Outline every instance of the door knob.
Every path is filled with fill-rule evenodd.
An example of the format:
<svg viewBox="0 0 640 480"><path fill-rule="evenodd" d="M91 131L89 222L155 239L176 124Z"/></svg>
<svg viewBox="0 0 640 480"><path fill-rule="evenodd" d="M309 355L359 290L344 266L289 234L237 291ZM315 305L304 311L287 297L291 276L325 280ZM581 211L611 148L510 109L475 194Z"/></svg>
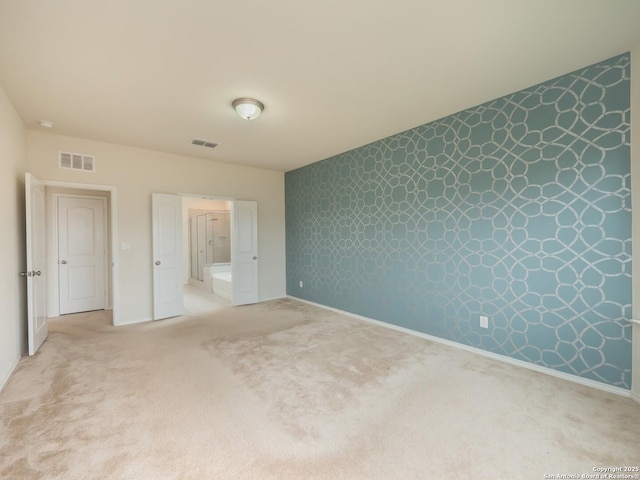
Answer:
<svg viewBox="0 0 640 480"><path fill-rule="evenodd" d="M258 257L257 256L253 256L253 260L257 260Z"/></svg>
<svg viewBox="0 0 640 480"><path fill-rule="evenodd" d="M155 265L159 265L162 263L160 261L156 261L155 264Z"/></svg>
<svg viewBox="0 0 640 480"><path fill-rule="evenodd" d="M62 260L60 263L64 265L68 263L67 262L66 260Z"/></svg>
<svg viewBox="0 0 640 480"><path fill-rule="evenodd" d="M29 271L27 272L21 272L20 275L21 276L25 277L41 276L41 271Z"/></svg>

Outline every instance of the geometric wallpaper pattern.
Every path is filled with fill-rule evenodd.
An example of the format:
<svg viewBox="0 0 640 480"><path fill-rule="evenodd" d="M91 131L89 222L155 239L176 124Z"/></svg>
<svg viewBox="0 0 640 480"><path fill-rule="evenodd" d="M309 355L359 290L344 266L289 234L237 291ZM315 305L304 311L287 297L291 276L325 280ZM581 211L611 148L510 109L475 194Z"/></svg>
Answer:
<svg viewBox="0 0 640 480"><path fill-rule="evenodd" d="M290 295L629 390L631 379L631 242L630 169L630 56L626 54L285 174L286 201L287 291ZM479 315L489 317L489 329L480 328Z"/></svg>

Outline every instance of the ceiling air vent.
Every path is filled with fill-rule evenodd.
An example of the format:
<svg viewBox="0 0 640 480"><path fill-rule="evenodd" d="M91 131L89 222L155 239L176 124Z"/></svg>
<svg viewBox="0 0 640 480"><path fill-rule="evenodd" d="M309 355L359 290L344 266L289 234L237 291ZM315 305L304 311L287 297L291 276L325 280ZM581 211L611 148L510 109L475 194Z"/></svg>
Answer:
<svg viewBox="0 0 640 480"><path fill-rule="evenodd" d="M191 141L192 146L193 145L201 146L205 147L210 148L215 148L218 144L214 142L206 140L195 138Z"/></svg>
<svg viewBox="0 0 640 480"><path fill-rule="evenodd" d="M88 172L95 172L95 156L64 152L59 152L59 168L76 170Z"/></svg>

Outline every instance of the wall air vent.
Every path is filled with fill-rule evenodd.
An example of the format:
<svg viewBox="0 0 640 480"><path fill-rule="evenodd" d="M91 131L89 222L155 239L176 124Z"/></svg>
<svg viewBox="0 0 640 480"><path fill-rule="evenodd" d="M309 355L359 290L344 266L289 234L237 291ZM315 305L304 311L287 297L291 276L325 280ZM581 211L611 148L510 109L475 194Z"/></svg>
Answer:
<svg viewBox="0 0 640 480"><path fill-rule="evenodd" d="M195 138L191 141L192 146L193 145L201 146L205 147L210 148L215 148L218 144L214 142L206 140Z"/></svg>
<svg viewBox="0 0 640 480"><path fill-rule="evenodd" d="M59 168L76 170L88 172L96 172L95 168L96 164L94 156L65 152L59 152Z"/></svg>

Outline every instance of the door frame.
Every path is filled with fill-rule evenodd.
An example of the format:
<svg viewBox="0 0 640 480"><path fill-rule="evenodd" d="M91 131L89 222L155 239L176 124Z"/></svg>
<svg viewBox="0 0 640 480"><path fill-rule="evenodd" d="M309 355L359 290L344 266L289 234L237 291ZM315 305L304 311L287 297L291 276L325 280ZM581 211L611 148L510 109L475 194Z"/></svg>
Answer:
<svg viewBox="0 0 640 480"><path fill-rule="evenodd" d="M42 180L45 187L53 187L79 190L108 192L109 196L108 203L109 207L105 213L105 218L106 224L110 233L105 235L110 244L111 262L111 297L112 323L114 326L119 325L120 313L120 298L118 284L119 272L118 251L117 189L115 186L91 184L46 180ZM105 284L105 288L109 288L108 275L109 264L107 260L107 268L104 273L108 276ZM55 307L59 316L59 302ZM74 194L59 194L63 196L71 196ZM109 304L107 295L107 310ZM49 211L49 205L47 205L47 211ZM57 248L57 237L55 240Z"/></svg>
<svg viewBox="0 0 640 480"><path fill-rule="evenodd" d="M55 258L51 258L48 262L50 266L49 270L52 272L48 285L56 292L55 296L50 296L51 300L55 298L55 302L50 305L49 311L56 316L60 316L60 288L58 256L59 252L59 198L65 198L88 199L102 201L104 207L103 224L103 239L105 247L105 251L103 255L104 267L104 277L103 281L104 291L104 305L103 309L108 310L110 306L109 297L109 280L108 259L107 251L110 241L108 233L109 229L109 219L107 203L107 197L103 196L94 196L81 194L61 193L53 193L52 196L56 205L47 205L47 209L56 215L52 220L52 232L51 247L56 254ZM55 274L53 274L53 267L55 264Z"/></svg>
<svg viewBox="0 0 640 480"><path fill-rule="evenodd" d="M236 202L241 201L234 197L219 196L217 195L202 194L184 193L180 192L175 195L184 198L194 198L218 201L226 201L231 203L229 215L230 215L231 251L231 260L232 272L236 267L236 249L235 247L237 239L237 235L235 223L234 212ZM236 300L232 294L231 306L236 306ZM258 290L258 302L259 300L259 288ZM185 257L183 254L183 263ZM259 240L258 242L258 250L259 248ZM259 278L257 280L259 284Z"/></svg>
<svg viewBox="0 0 640 480"><path fill-rule="evenodd" d="M228 202L232 205L237 200L233 197L221 196L206 194L199 194L178 192L180 193L175 194L183 199L183 224L186 218L188 238L187 243L183 242L183 250L187 248L191 249L191 232L188 215L184 216L184 199L187 198L216 201L224 202ZM191 256L189 256L189 271L191 266ZM186 258L184 253L182 257L184 263ZM231 262L233 265L233 256L231 253ZM231 206L229 212L231 217Z"/></svg>

